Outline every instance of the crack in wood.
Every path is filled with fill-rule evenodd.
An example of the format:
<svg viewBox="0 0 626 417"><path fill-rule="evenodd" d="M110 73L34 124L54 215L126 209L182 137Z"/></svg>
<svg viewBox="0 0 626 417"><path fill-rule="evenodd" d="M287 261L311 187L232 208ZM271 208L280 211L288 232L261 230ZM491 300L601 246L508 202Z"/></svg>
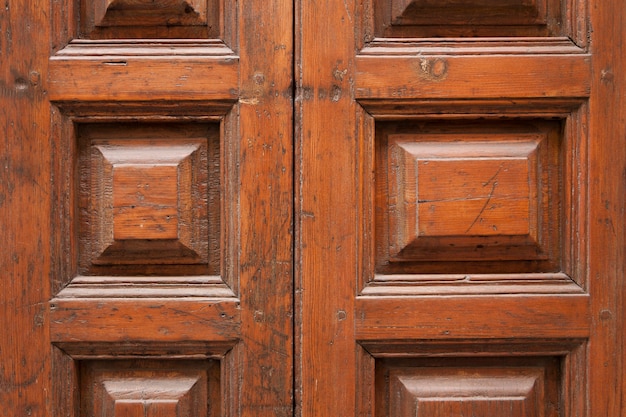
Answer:
<svg viewBox="0 0 626 417"><path fill-rule="evenodd" d="M496 187L497 187L498 183L496 179L502 169L502 166L500 166L494 175L487 181L482 184L484 188L485 187L492 183L491 189L484 204L478 214L465 232L467 234L477 222L482 215L486 209L492 198Z"/></svg>

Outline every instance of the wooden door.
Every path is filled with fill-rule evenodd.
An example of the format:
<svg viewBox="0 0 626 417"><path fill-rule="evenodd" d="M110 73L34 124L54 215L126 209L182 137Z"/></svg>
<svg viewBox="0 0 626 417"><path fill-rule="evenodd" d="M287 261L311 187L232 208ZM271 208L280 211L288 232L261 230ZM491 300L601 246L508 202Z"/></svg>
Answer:
<svg viewBox="0 0 626 417"><path fill-rule="evenodd" d="M157 1L64 0L47 2L7 1L0 16L2 63L2 166L0 177L2 303L0 309L0 416L150 417L264 416L292 416L293 377L292 282L292 5L282 1L165 0Z"/></svg>
<svg viewBox="0 0 626 417"><path fill-rule="evenodd" d="M331 0L323 3L301 1L296 13L296 78L299 88L296 98L296 280L298 416L536 417L626 415L624 399L624 242L626 180L625 15L620 1L484 0L431 1L427 0Z"/></svg>
<svg viewBox="0 0 626 417"><path fill-rule="evenodd" d="M553 0L434 0L224 1L65 0L33 3L7 1L0 16L2 152L0 156L0 277L0 400L2 416L446 416L624 416L624 253L626 161L624 14L617 1Z"/></svg>

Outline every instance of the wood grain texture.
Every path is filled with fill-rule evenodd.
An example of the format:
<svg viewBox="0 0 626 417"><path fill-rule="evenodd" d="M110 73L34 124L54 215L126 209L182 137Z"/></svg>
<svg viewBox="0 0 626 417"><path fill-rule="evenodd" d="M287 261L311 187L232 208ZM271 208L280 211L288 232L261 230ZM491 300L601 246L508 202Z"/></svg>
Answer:
<svg viewBox="0 0 626 417"><path fill-rule="evenodd" d="M555 39L406 39L375 39L371 2L356 4L356 10L338 1L328 5L332 15L323 22L315 10L304 7L301 16L303 27L313 27L317 49L304 31L302 39L299 113L302 121L297 152L301 159L298 202L300 216L299 233L301 294L301 378L303 415L380 415L371 404L372 362L353 348L360 343L366 349L398 341L390 355L411 358L418 344L436 339L446 342L446 348L430 355L483 355L481 349L462 353L454 346L478 339L486 345L495 339L546 341L558 339L579 340L560 355L571 358L564 378L551 396L563 400L565 413L579 412L587 401L574 391L585 384L587 368L585 346L591 327L590 297L584 292L589 262L585 241L587 205L586 158L588 122L586 100L595 92L591 89L592 51L584 49L586 33L577 32L586 16L583 6L563 3L562 28ZM444 165L440 154L427 161L436 166L429 171L422 162L406 163L406 154L387 157L387 172L376 159L376 134L393 124L406 128L413 122L418 135L428 131L428 122L439 123L457 147L485 140L485 135L472 139L470 125L485 127L497 119L499 123L526 123L530 118L552 126L556 139L547 159L539 158L540 150L525 153L528 164L513 166L507 196L526 192L528 204L514 203L522 211L503 210L514 215L501 221L507 225L497 239L522 233L559 237L549 245L555 263L541 266L539 262L521 262L513 268L504 252L494 256L492 265L478 255L473 266L447 248L441 251L450 264L415 275L415 262L395 271L381 271L373 258L381 231L372 227L372 220L404 202L408 218L419 206L422 190L429 195L424 204L441 196L455 198L459 183L445 183L455 170ZM422 232L436 236L446 230L463 244L462 229L454 222L467 216L471 208L463 206L433 218L426 229L419 228L419 216L409 235L419 241ZM474 167L479 183L489 182L489 163L501 163L501 157L485 146L477 154L478 161L466 161L456 153L450 162L460 170ZM396 188L387 205L371 205L378 187L389 187L391 181ZM407 242L401 234L406 223L382 236L383 242ZM540 228L521 214L534 209L546 224ZM353 80L353 96L347 98L339 80ZM322 397L337 405L333 409L317 406ZM429 181L435 174L444 175L441 188ZM409 255L427 258L432 254L417 248ZM355 296L354 280L362 282L363 296ZM344 26L352 25L359 35L356 41ZM553 184L548 186L544 169L552 170ZM555 202L546 212L540 209L542 202ZM510 246L511 252L524 257L519 246ZM314 62L317 71L307 72L308 62ZM445 416L459 410L451 408L441 411ZM457 131L450 127L457 122L465 126ZM379 182L376 169L387 173ZM511 29L516 36L523 36L523 30ZM308 320L319 320L323 325L308 324ZM455 287L455 279L468 281ZM517 183L518 177L535 178ZM524 415L527 410L517 409L517 414ZM547 275L531 276L541 270Z"/></svg>
<svg viewBox="0 0 626 417"><path fill-rule="evenodd" d="M220 415L219 366L218 361L164 361L160 362L143 360L125 361L97 361L85 361L81 365L81 415L140 417L184 417L211 417Z"/></svg>
<svg viewBox="0 0 626 417"><path fill-rule="evenodd" d="M224 22L224 9L222 3L217 0L161 0L155 1L147 0L99 0L91 1L83 0L79 2L80 14L80 29L82 37L95 39L112 38L124 39L133 38L154 38L158 39L169 38L219 38L223 31L220 22Z"/></svg>
<svg viewBox="0 0 626 417"><path fill-rule="evenodd" d="M566 295L517 295L483 296L409 297L361 296L356 298L356 336L358 340L371 342L376 339L394 340L448 339L531 338L540 335L544 338L584 338L589 336L589 296L582 294L568 294Z"/></svg>
<svg viewBox="0 0 626 417"><path fill-rule="evenodd" d="M169 101L235 101L237 97L238 74L237 67L238 59L229 48L211 41L182 42L178 41L169 42L165 41L149 43L145 42L126 42L78 41L72 43L58 53L50 58L49 87L49 98L55 102L69 102L118 101L122 102Z"/></svg>
<svg viewBox="0 0 626 417"><path fill-rule="evenodd" d="M481 37L494 36L507 37L542 36L549 37L570 35L579 29L580 22L572 22L572 12L579 4L575 1L560 2L556 0L513 0L497 1L489 0L448 0L442 1L424 0L369 0L366 5L374 11L370 29L376 37L387 38Z"/></svg>
<svg viewBox="0 0 626 417"><path fill-rule="evenodd" d="M79 165L79 178L75 180L79 189L79 215L80 265L82 273L142 273L142 268L107 270L106 265L204 264L204 271L196 267L197 272L213 275L220 275L220 158L220 141L217 127L203 124L165 124L90 124L81 126L78 131Z"/></svg>
<svg viewBox="0 0 626 417"><path fill-rule="evenodd" d="M239 337L240 315L238 301L231 299L208 299L199 297L179 298L130 298L125 299L105 298L65 298L62 291L58 296L50 301L51 322L50 326L51 338L54 343L110 343L130 341L141 343L149 342L162 343L192 342L211 341L216 343L227 342L234 344Z"/></svg>
<svg viewBox="0 0 626 417"><path fill-rule="evenodd" d="M504 1L484 0L451 0L443 1L421 0L391 0L392 20L394 24L405 25L417 24L426 25L434 25L438 24L449 25L465 25L480 26L485 24L506 25L534 25L547 23L548 1L544 0L508 0ZM552 2L550 12L559 17L560 7L558 3Z"/></svg>
<svg viewBox="0 0 626 417"><path fill-rule="evenodd" d="M232 169L230 177L232 192L229 196L238 226L226 226L226 236L236 237L233 258L233 273L239 283L233 285L241 301L241 327L242 339L225 362L231 382L225 415L235 415L243 417L285 417L293 415L293 242L292 238L293 192L293 3L280 0L252 0L229 4L236 10L238 26L239 84L239 100L231 118L225 120L226 140L237 141L231 149L235 164L225 167Z"/></svg>
<svg viewBox="0 0 626 417"><path fill-rule="evenodd" d="M522 55L518 56L434 55L424 55L427 51L415 50L415 56L401 56L393 57L364 55L357 58L356 94L358 98L409 98L448 99L468 97L475 99L482 98L531 98L542 97L546 98L587 97L590 93L590 59L589 55L537 56Z"/></svg>
<svg viewBox="0 0 626 417"><path fill-rule="evenodd" d="M491 415L556 417L563 408L559 397L560 379L560 364L558 358L539 357L535 358L499 359L493 358L436 359L428 362L422 360L400 360L386 359L377 361L376 382L378 391L377 400L377 415L386 416L433 416L439 417L455 415L491 416Z"/></svg>
<svg viewBox="0 0 626 417"><path fill-rule="evenodd" d="M592 335L590 340L589 369L590 408L593 415L626 415L626 377L624 371L626 360L626 244L626 149L624 142L626 136L626 93L626 80L620 74L626 73L626 17L618 1L590 5L590 16L593 27L602 29L593 33L594 51L592 87L596 94L592 96L589 103L590 119L590 145L588 157L590 165L589 190L590 211L587 220L591 229L589 239L589 279L588 290L592 297L591 314Z"/></svg>
<svg viewBox="0 0 626 417"><path fill-rule="evenodd" d="M77 201L91 198L90 191L113 192L98 207L112 209L108 221L114 240L117 225L119 242L118 260L130 256L133 244L140 249L135 254L162 261L167 255L172 229L159 230L162 220L142 214L126 216L127 209L146 203L130 190L142 178L158 189L146 204L152 209L172 206L171 191L190 183L190 196L184 193L177 208L178 238L199 253L209 250L209 270L173 264L109 265L88 268L89 277L79 276L70 256L65 267L74 279L62 278L58 286L67 285L50 304L58 319L53 326L56 347L66 355L56 355L56 378L76 375L77 362L97 359L140 358L178 359L211 357L221 360L218 415L292 415L292 246L291 242L292 188L292 8L280 2L247 2L234 8L220 6L219 29L210 33L222 39L165 40L148 38L196 38L193 25L154 27L143 12L142 24L131 26L104 26L79 36L99 38L95 40L75 40L58 50L49 62L55 68L49 75L53 87L50 94L62 113L57 120L66 160L59 161L60 176L72 178L91 166L91 151L80 165L75 158L82 145L61 135L86 133L106 160L115 160L96 184L108 183L109 188L88 183L83 192L59 185L64 211L76 211ZM208 150L201 146L187 158L178 158L178 181L167 181L177 142L197 143L198 135L188 135L200 121L211 122ZM55 407L67 414L77 413L78 401L72 390L55 393ZM161 410L121 400L119 413L172 413L171 403ZM86 248L68 239L64 248L74 254ZM193 236L203 234L203 219L210 229L208 242ZM147 234L136 234L137 224L152 225ZM76 225L68 221L64 230L71 236L77 232ZM132 1L109 5L112 13L118 6L133 8ZM208 175L208 196L192 187L202 188ZM114 13L108 17L129 18L133 13ZM92 332L78 323L91 323L99 331ZM102 222L102 216L97 215L82 223ZM86 240L102 241L98 232ZM209 154L196 160L197 152ZM200 222L188 221L189 213ZM190 412L205 414L202 408Z"/></svg>
<svg viewBox="0 0 626 417"><path fill-rule="evenodd" d="M300 1L296 25L298 32L296 117L296 153L298 160L296 191L298 217L297 232L297 263L296 275L298 316L297 357L298 386L297 409L301 417L341 415L355 415L356 377L354 330L354 309L355 279L358 269L357 248L355 244L358 216L358 183L355 177L357 165L357 140L355 133L357 118L353 86L356 78L353 54L355 50L354 27L357 17L356 2L333 1L326 2L324 7L318 7L312 2Z"/></svg>
<svg viewBox="0 0 626 417"><path fill-rule="evenodd" d="M455 262L471 261L486 264L492 260L492 273L506 259L509 269L515 261L523 261L527 272L557 272L561 267L559 248L568 244L561 239L560 222L565 221L567 213L560 202L562 197L563 176L565 155L573 150L564 145L559 124L539 120L502 122L474 120L442 120L426 123L381 125L377 132L375 148L375 226L377 266L378 273L418 273L439 271L446 263L451 272ZM528 260L537 260L535 270L529 269ZM457 272L465 271L462 266Z"/></svg>
<svg viewBox="0 0 626 417"><path fill-rule="evenodd" d="M54 262L51 235L55 227L53 219L52 187L50 183L51 170L50 109L46 94L47 57L51 38L51 29L48 15L50 8L45 5L19 1L4 4L0 19L0 131L0 245L0 277L2 289L0 293L0 392L1 414L16 415L53 415L50 407L51 355L46 302L50 295L50 277Z"/></svg>
<svg viewBox="0 0 626 417"><path fill-rule="evenodd" d="M625 18L621 1L476 0L488 18L499 19L499 6L548 7L547 23L525 27L464 24L423 26L424 34L443 38L416 39L416 25L397 25L384 35L379 6L391 13L392 0L296 2L245 0L219 10L219 29L183 24L164 28L119 26L107 33L83 30L80 1L7 2L0 17L0 143L0 267L3 285L0 295L0 412L12 416L151 415L300 416L379 416L416 412L414 399L428 390L420 369L449 396L420 408L444 416L457 413L594 417L626 415L625 348L626 133ZM545 120L562 128L561 170L563 221L559 221L561 268L543 274L535 263L509 268L503 259L474 268L466 263L425 274L379 274L375 267L374 149L377 130L386 124L436 121ZM79 276L77 130L86 123L219 123L222 186L219 275L180 275L180 268L155 267L138 274ZM109 388L119 403L83 408L94 384L83 385L91 368L111 373ZM196 402L188 383L197 369L207 370L207 392ZM416 1L394 0L396 15L415 16ZM401 369L392 395L382 369ZM117 185L126 190L135 176L131 169L118 178ZM208 37L221 39L156 41L161 38ZM438 4L461 4L469 12L471 1L444 0ZM499 389L528 401L493 395ZM467 396L475 387L488 402ZM504 387L489 385L499 373ZM77 40L82 36L101 36L102 40ZM512 227L519 232L522 222L514 218ZM448 19L458 19L448 7Z"/></svg>

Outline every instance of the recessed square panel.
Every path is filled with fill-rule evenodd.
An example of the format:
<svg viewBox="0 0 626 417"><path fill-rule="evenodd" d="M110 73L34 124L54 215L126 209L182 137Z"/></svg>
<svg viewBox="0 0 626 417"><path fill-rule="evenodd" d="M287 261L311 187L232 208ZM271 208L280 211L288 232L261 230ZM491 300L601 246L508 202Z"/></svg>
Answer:
<svg viewBox="0 0 626 417"><path fill-rule="evenodd" d="M535 249L538 228L537 221L538 204L537 163L536 153L541 141L541 136L530 135L526 138L506 141L430 142L413 142L413 138L393 137L389 149L389 166L397 169L389 170L389 206L392 235L390 256L399 259L430 259L447 255L440 253L429 253L424 249L432 249L448 241L452 248L460 247L474 240L477 248L473 247L471 253L458 253L456 257L474 258L474 249L499 246L498 240L518 236L519 244L531 247L530 257L540 256ZM476 254L482 260L490 257L489 250L483 250ZM510 256L521 257L521 252ZM441 247L442 251L454 250Z"/></svg>
<svg viewBox="0 0 626 417"><path fill-rule="evenodd" d="M418 273L435 272L434 263L476 262L486 266L485 272L493 272L504 261L535 262L527 272L552 272L558 264L560 177L559 136L558 124L538 122L518 123L483 122L475 124L454 123L415 125L413 130L407 126L391 131L380 130L376 160L377 200L376 233L379 270L399 270Z"/></svg>
<svg viewBox="0 0 626 417"><path fill-rule="evenodd" d="M115 125L95 124L79 127L80 217L80 267L87 273L127 265L135 265L134 273L148 272L148 265L199 265L193 269L215 274L219 268L219 251L214 242L219 242L219 138L215 127L207 125Z"/></svg>
<svg viewBox="0 0 626 417"><path fill-rule="evenodd" d="M479 417L503 416L514 417L555 417L559 415L560 392L559 360L550 358L522 358L516 359L460 358L444 360L382 360L377 362L377 416L405 416L428 417L470 416Z"/></svg>
<svg viewBox="0 0 626 417"><path fill-rule="evenodd" d="M218 416L221 408L221 399L219 381L219 363L212 361L192 361L188 360L174 361L124 360L120 361L85 361L81 363L80 388L81 416L108 416L144 417L148 416L195 417Z"/></svg>
<svg viewBox="0 0 626 417"><path fill-rule="evenodd" d="M563 6L559 0L374 0L374 11L378 37L418 37L499 36L562 36Z"/></svg>
<svg viewBox="0 0 626 417"><path fill-rule="evenodd" d="M221 8L219 0L81 0L80 4L81 14L81 27L82 37L95 39L112 38L210 38L217 38L219 34L219 25Z"/></svg>

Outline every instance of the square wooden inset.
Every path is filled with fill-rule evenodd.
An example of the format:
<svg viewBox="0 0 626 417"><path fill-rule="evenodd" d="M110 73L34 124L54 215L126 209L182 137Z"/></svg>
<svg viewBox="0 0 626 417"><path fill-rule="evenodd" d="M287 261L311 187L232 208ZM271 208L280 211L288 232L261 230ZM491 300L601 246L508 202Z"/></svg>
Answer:
<svg viewBox="0 0 626 417"><path fill-rule="evenodd" d="M528 272L553 272L559 263L560 220L559 216L560 184L559 124L538 122L518 123L485 122L481 124L428 125L423 131L383 133L377 145L377 203L376 230L378 267L389 270L385 265L411 263L404 272L420 272L434 262L492 262L485 272L493 272L499 261L535 261Z"/></svg>
<svg viewBox="0 0 626 417"><path fill-rule="evenodd" d="M473 36L556 36L563 35L564 8L559 0L375 0L373 8L378 37L406 37L415 38Z"/></svg>
<svg viewBox="0 0 626 417"><path fill-rule="evenodd" d="M400 360L378 361L377 366L377 416L396 416L445 417L454 415L523 417L534 416L557 417L559 412L561 382L559 372L559 360L555 358L503 358L499 359L481 358L453 358L445 360Z"/></svg>
<svg viewBox="0 0 626 417"><path fill-rule="evenodd" d="M98 266L113 265L158 265L199 264L214 269L219 260L219 220L219 146L219 139L215 127L200 124L178 125L165 124L127 125L93 124L79 127L80 202L80 267L87 273Z"/></svg>
<svg viewBox="0 0 626 417"><path fill-rule="evenodd" d="M81 362L80 402L81 406L81 416L122 416L137 417L152 416L197 417L218 416L221 408L220 374L219 363L215 361L169 360L160 361L148 360L98 360Z"/></svg>
<svg viewBox="0 0 626 417"><path fill-rule="evenodd" d="M80 4L81 14L81 35L92 39L113 38L216 38L220 35L219 28L221 8L219 0L81 0Z"/></svg>

